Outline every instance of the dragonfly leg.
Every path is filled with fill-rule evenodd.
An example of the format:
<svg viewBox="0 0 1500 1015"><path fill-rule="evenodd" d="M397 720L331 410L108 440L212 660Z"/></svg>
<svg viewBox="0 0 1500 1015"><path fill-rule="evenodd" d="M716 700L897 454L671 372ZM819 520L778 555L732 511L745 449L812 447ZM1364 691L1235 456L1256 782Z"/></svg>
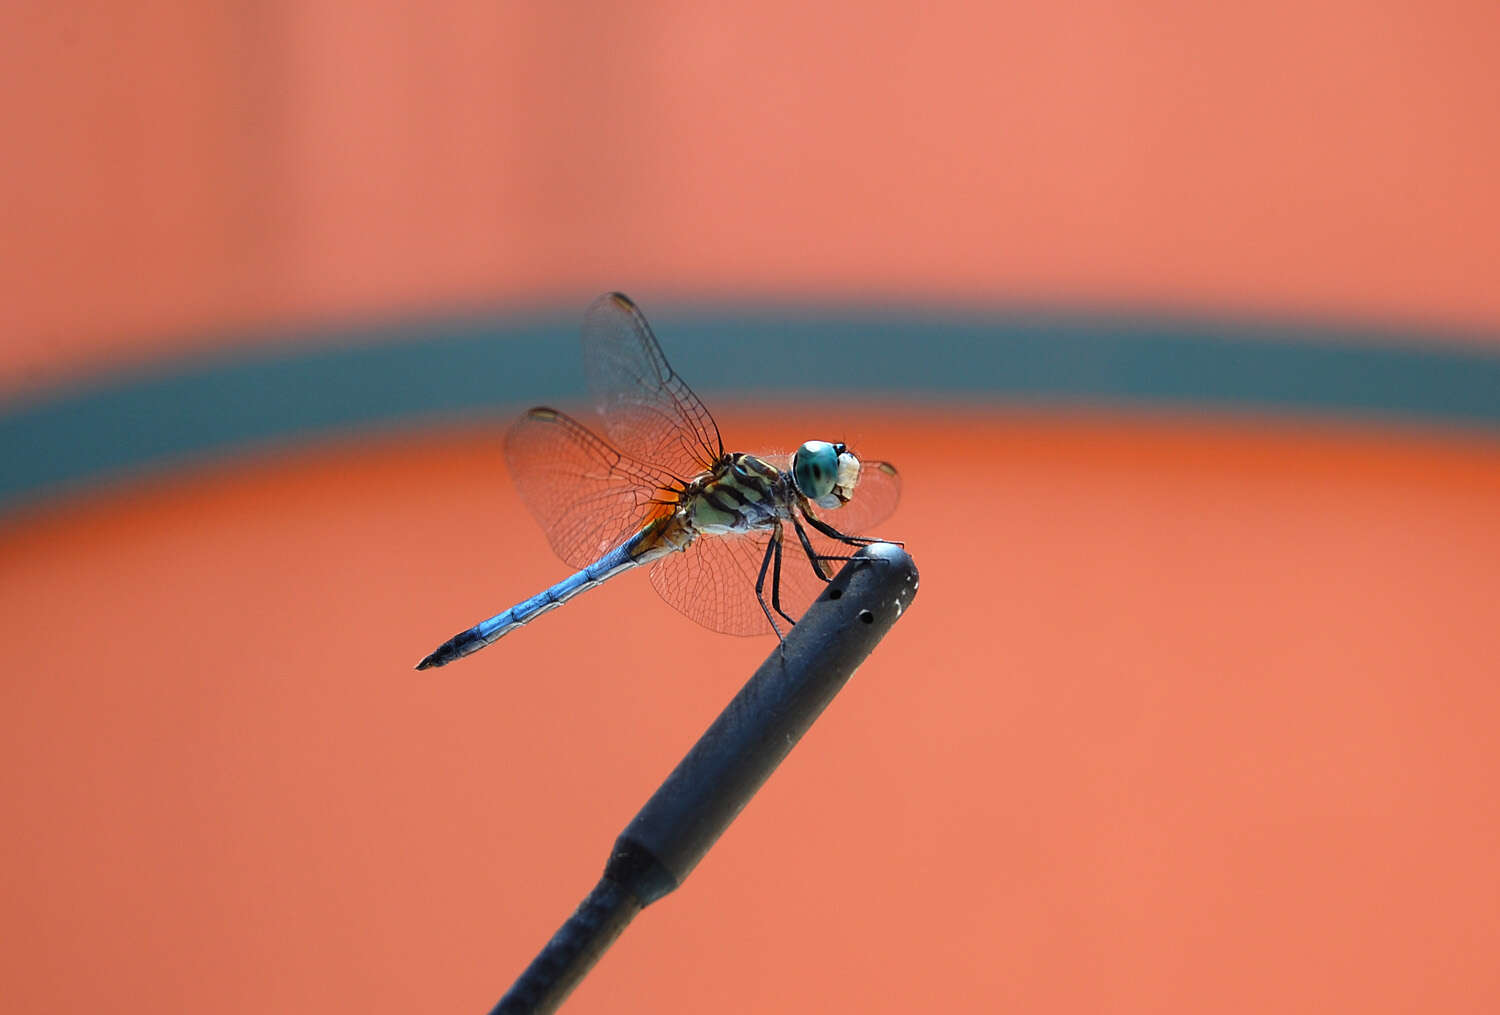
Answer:
<svg viewBox="0 0 1500 1015"><path fill-rule="evenodd" d="M852 536L842 532L825 522L804 511L802 513L807 522L821 533L837 541L851 546L860 547L871 545L880 542L890 542L898 546L904 546L903 542L896 540L887 540L875 537L864 537Z"/></svg>
<svg viewBox="0 0 1500 1015"><path fill-rule="evenodd" d="M782 530L778 530L772 541L774 545L774 556L772 602L775 611L787 620L789 624L795 626L796 621L785 612L780 603L780 589L784 542Z"/></svg>
<svg viewBox="0 0 1500 1015"><path fill-rule="evenodd" d="M822 560L827 559L817 553L799 519L793 514L792 521L800 542L813 567L815 574L826 583L831 581L831 576L825 571Z"/></svg>
<svg viewBox="0 0 1500 1015"><path fill-rule="evenodd" d="M755 589L758 602L773 630L784 645L784 637L773 615L764 595L765 578L774 558L777 566L774 577L773 599L777 601L777 612L780 612L779 603L779 529L769 542L757 578Z"/></svg>
<svg viewBox="0 0 1500 1015"><path fill-rule="evenodd" d="M813 563L815 573L826 582L831 581L823 566L835 562L846 562L855 559L853 555L821 554L816 552L802 527L799 519L794 515L793 520L806 553ZM863 547L888 540L872 538L849 536L804 512L802 517L822 533L844 544L855 547Z"/></svg>

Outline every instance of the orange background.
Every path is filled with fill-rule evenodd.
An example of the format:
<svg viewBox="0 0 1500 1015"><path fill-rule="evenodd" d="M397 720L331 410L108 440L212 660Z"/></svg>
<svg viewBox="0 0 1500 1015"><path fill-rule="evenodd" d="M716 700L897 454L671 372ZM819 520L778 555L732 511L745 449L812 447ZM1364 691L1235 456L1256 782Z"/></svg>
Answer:
<svg viewBox="0 0 1500 1015"><path fill-rule="evenodd" d="M2 94L20 158L8 160L0 388L43 391L67 376L150 364L228 341L278 340L278 326L484 306L577 305L607 287L659 299L755 296L993 306L1018 301L1283 313L1464 328L1482 346L1496 334L1497 19L1494 5L1271 4L1240 12L1161 2L928 12L891 4L844 12L770 3L735 18L692 5L203 5L163 2L114 11L67 3L7 15ZM900 463L907 495L887 534L906 539L924 576L914 607L683 888L643 913L575 996L571 1010L1492 1011L1500 1006L1500 809L1497 788L1500 454L1492 437L1257 420L895 405L725 406L725 439L748 447L840 436ZM0 634L10 649L0 753L7 1001L19 1010L480 1011L495 1000L596 879L612 839L770 646L698 630L627 575L457 667L418 676L409 666L443 637L562 576L503 475L498 428L477 426L318 443L46 501L0 521Z"/></svg>
<svg viewBox="0 0 1500 1015"><path fill-rule="evenodd" d="M1493 660L1500 460L1495 450L1247 430L1001 419L967 432L915 416L860 424L861 440L903 462L908 495L890 530L910 541L923 575L915 605L681 890L644 912L575 995L577 1011L936 1010L1009 1006L1042 1011L1487 1011L1500 995L1495 731L1500 715ZM494 463L497 431L388 442L179 480L62 511L6 535L0 607L12 645L0 785L17 819L1 847L17 934L4 959L11 1003L22 1010L485 1010L594 883L613 838L770 646L701 631L652 596L642 575L626 575L469 660L419 677L409 667L442 637L562 574ZM730 416L725 429L749 433L754 419Z"/></svg>

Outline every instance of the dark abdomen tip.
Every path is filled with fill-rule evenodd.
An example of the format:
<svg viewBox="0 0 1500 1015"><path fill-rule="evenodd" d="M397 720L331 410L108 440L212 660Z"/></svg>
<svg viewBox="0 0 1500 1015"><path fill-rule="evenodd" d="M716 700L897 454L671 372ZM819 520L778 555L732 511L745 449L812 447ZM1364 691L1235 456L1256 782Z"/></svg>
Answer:
<svg viewBox="0 0 1500 1015"><path fill-rule="evenodd" d="M474 629L470 629L448 640L419 662L414 669L419 670L440 667L460 658L484 646L485 642L480 638Z"/></svg>

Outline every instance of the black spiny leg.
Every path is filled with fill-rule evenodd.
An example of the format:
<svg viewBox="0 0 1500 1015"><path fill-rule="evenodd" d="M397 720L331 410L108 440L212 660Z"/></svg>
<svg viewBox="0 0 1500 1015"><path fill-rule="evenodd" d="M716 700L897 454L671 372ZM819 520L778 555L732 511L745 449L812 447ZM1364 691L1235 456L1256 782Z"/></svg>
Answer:
<svg viewBox="0 0 1500 1015"><path fill-rule="evenodd" d="M784 638L775 620L763 594L766 575L774 556L776 560L775 585L773 589L773 599L777 601L777 613L781 612L779 605L779 584L780 562L778 530L773 535L769 542L759 571L755 588L758 602L773 630L784 645Z"/></svg>
<svg viewBox="0 0 1500 1015"><path fill-rule="evenodd" d="M799 519L793 514L792 520L803 548L811 563L815 573L820 579L826 583L831 581L831 577L824 568L824 562L838 561L842 562L850 560L852 556L827 555L819 554L812 545ZM815 521L811 517L803 514L810 523ZM861 543L852 545L866 545Z"/></svg>
<svg viewBox="0 0 1500 1015"><path fill-rule="evenodd" d="M789 624L795 626L796 621L785 612L780 603L780 590L783 555L784 529L778 528L775 532L772 540L775 555L774 559L772 601L775 611L787 620Z"/></svg>
<svg viewBox="0 0 1500 1015"><path fill-rule="evenodd" d="M829 524L806 512L802 512L806 521L821 533L837 541L850 546L861 547L884 541L879 539L863 537L851 536L841 532ZM898 542L894 545L902 545Z"/></svg>

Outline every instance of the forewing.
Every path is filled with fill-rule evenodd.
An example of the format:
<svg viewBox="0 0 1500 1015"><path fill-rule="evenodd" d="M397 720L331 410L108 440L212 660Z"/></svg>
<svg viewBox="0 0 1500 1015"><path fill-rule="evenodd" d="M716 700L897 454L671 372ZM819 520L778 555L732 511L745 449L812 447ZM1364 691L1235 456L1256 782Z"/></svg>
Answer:
<svg viewBox="0 0 1500 1015"><path fill-rule="evenodd" d="M596 299L587 312L583 329L584 365L587 381L610 440L626 454L685 480L714 467L724 453L719 431L708 409L670 367L644 317L634 303L621 293L610 293Z"/></svg>
<svg viewBox="0 0 1500 1015"><path fill-rule="evenodd" d="M505 444L506 462L523 501L541 525L555 553L574 568L585 567L638 531L648 520L670 511L675 501L674 478L624 455L571 417L550 408L535 408L526 413L508 432Z"/></svg>

